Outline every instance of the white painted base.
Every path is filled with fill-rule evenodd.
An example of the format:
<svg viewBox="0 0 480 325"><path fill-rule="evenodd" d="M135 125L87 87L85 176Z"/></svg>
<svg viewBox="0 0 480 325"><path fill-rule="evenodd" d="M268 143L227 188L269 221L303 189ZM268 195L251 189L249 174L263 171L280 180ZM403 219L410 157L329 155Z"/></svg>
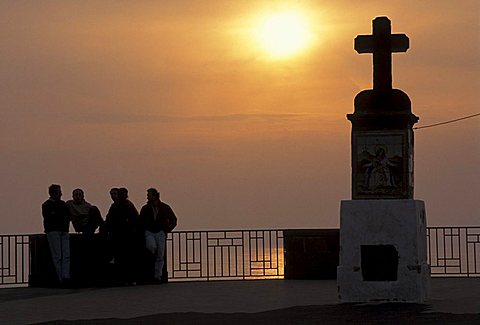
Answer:
<svg viewBox="0 0 480 325"><path fill-rule="evenodd" d="M426 222L424 202L419 200L346 200L341 202L340 233L340 264L337 270L337 280L339 299L343 302L364 302L381 301L424 302L429 296L430 271L427 261ZM364 281L361 266L361 245L393 245L398 253L397 281Z"/></svg>

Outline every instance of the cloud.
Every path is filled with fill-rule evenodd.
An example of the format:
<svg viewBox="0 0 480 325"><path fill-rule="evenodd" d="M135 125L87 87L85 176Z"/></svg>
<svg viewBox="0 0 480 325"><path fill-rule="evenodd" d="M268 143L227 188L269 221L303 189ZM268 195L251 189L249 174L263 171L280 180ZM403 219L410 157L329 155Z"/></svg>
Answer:
<svg viewBox="0 0 480 325"><path fill-rule="evenodd" d="M184 116L162 115L153 115L144 114L119 112L118 114L86 113L76 112L68 115L50 114L41 113L36 116L36 120L45 120L50 121L54 120L68 122L74 124L105 125L142 124L178 124L194 122L203 123L258 122L261 123L285 122L289 123L300 122L311 120L322 120L326 122L345 118L342 116L333 117L327 114L299 113L279 113L275 114L263 113L246 113L215 115L200 115Z"/></svg>

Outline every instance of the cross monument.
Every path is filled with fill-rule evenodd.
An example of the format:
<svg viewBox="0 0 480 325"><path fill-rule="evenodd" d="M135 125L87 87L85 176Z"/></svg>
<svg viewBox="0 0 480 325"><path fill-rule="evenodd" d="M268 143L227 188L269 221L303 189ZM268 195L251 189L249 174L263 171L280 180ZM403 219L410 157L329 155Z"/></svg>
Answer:
<svg viewBox="0 0 480 325"><path fill-rule="evenodd" d="M373 35L360 35L355 38L354 48L359 53L373 53L373 89L362 90L354 99L354 113L346 115L352 124L351 141L352 200L342 200L340 212L340 261L337 271L337 282L340 301L347 302L392 301L424 302L428 295L430 273L426 256L426 218L424 202L413 198L413 143L413 126L419 119L411 111L411 102L407 94L400 90L392 88L392 53L408 51L409 39L405 34L391 34L391 21L386 17L378 17L373 20Z"/></svg>

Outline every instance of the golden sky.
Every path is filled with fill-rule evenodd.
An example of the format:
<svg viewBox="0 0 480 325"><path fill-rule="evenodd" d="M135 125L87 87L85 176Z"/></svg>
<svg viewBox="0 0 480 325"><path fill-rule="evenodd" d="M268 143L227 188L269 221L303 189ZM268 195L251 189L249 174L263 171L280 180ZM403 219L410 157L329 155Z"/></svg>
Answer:
<svg viewBox="0 0 480 325"><path fill-rule="evenodd" d="M165 202L170 203L179 217L179 229L285 228L338 227L340 199L350 199L350 124L344 115L353 112L353 99L358 92L372 86L372 55L358 55L353 48L353 40L357 34L370 34L372 18L387 15L392 21L392 32L408 34L411 46L407 53L395 54L393 60L393 86L404 90L411 98L413 112L420 117L419 125L426 125L480 112L480 2L476 0L374 1L239 1L235 0L175 1L12 1L0 2L0 92L2 100L1 138L0 233L42 232L40 206L47 197L47 186L56 182L63 186L65 200L70 198L71 190L79 186L86 191L86 198L106 213L110 204L108 189L125 185L138 209L145 201L145 190L153 186L159 189ZM429 225L478 225L480 182L480 122L478 118L440 127L415 131L415 198L426 200ZM258 41L258 24L270 14L285 10L304 12L313 39L304 50L292 57L270 58Z"/></svg>

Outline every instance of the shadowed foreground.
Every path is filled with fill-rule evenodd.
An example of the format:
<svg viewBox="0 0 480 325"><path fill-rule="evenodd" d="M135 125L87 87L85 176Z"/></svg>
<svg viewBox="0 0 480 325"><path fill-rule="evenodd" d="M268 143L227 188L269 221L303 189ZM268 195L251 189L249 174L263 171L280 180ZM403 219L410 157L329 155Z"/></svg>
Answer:
<svg viewBox="0 0 480 325"><path fill-rule="evenodd" d="M423 313L429 308L425 305L411 304L380 304L363 306L351 305L299 306L264 312L252 313L170 313L127 319L103 319L76 321L61 321L47 322L41 324L161 324L227 324L349 324L470 324L480 324L480 314Z"/></svg>
<svg viewBox="0 0 480 325"><path fill-rule="evenodd" d="M336 281L274 280L170 283L163 285L150 285L127 287L72 289L20 288L0 289L0 321L7 324L181 324L374 324L480 324L480 278L434 278L432 282L431 299L425 304L392 303L388 304L340 304L337 298Z"/></svg>

